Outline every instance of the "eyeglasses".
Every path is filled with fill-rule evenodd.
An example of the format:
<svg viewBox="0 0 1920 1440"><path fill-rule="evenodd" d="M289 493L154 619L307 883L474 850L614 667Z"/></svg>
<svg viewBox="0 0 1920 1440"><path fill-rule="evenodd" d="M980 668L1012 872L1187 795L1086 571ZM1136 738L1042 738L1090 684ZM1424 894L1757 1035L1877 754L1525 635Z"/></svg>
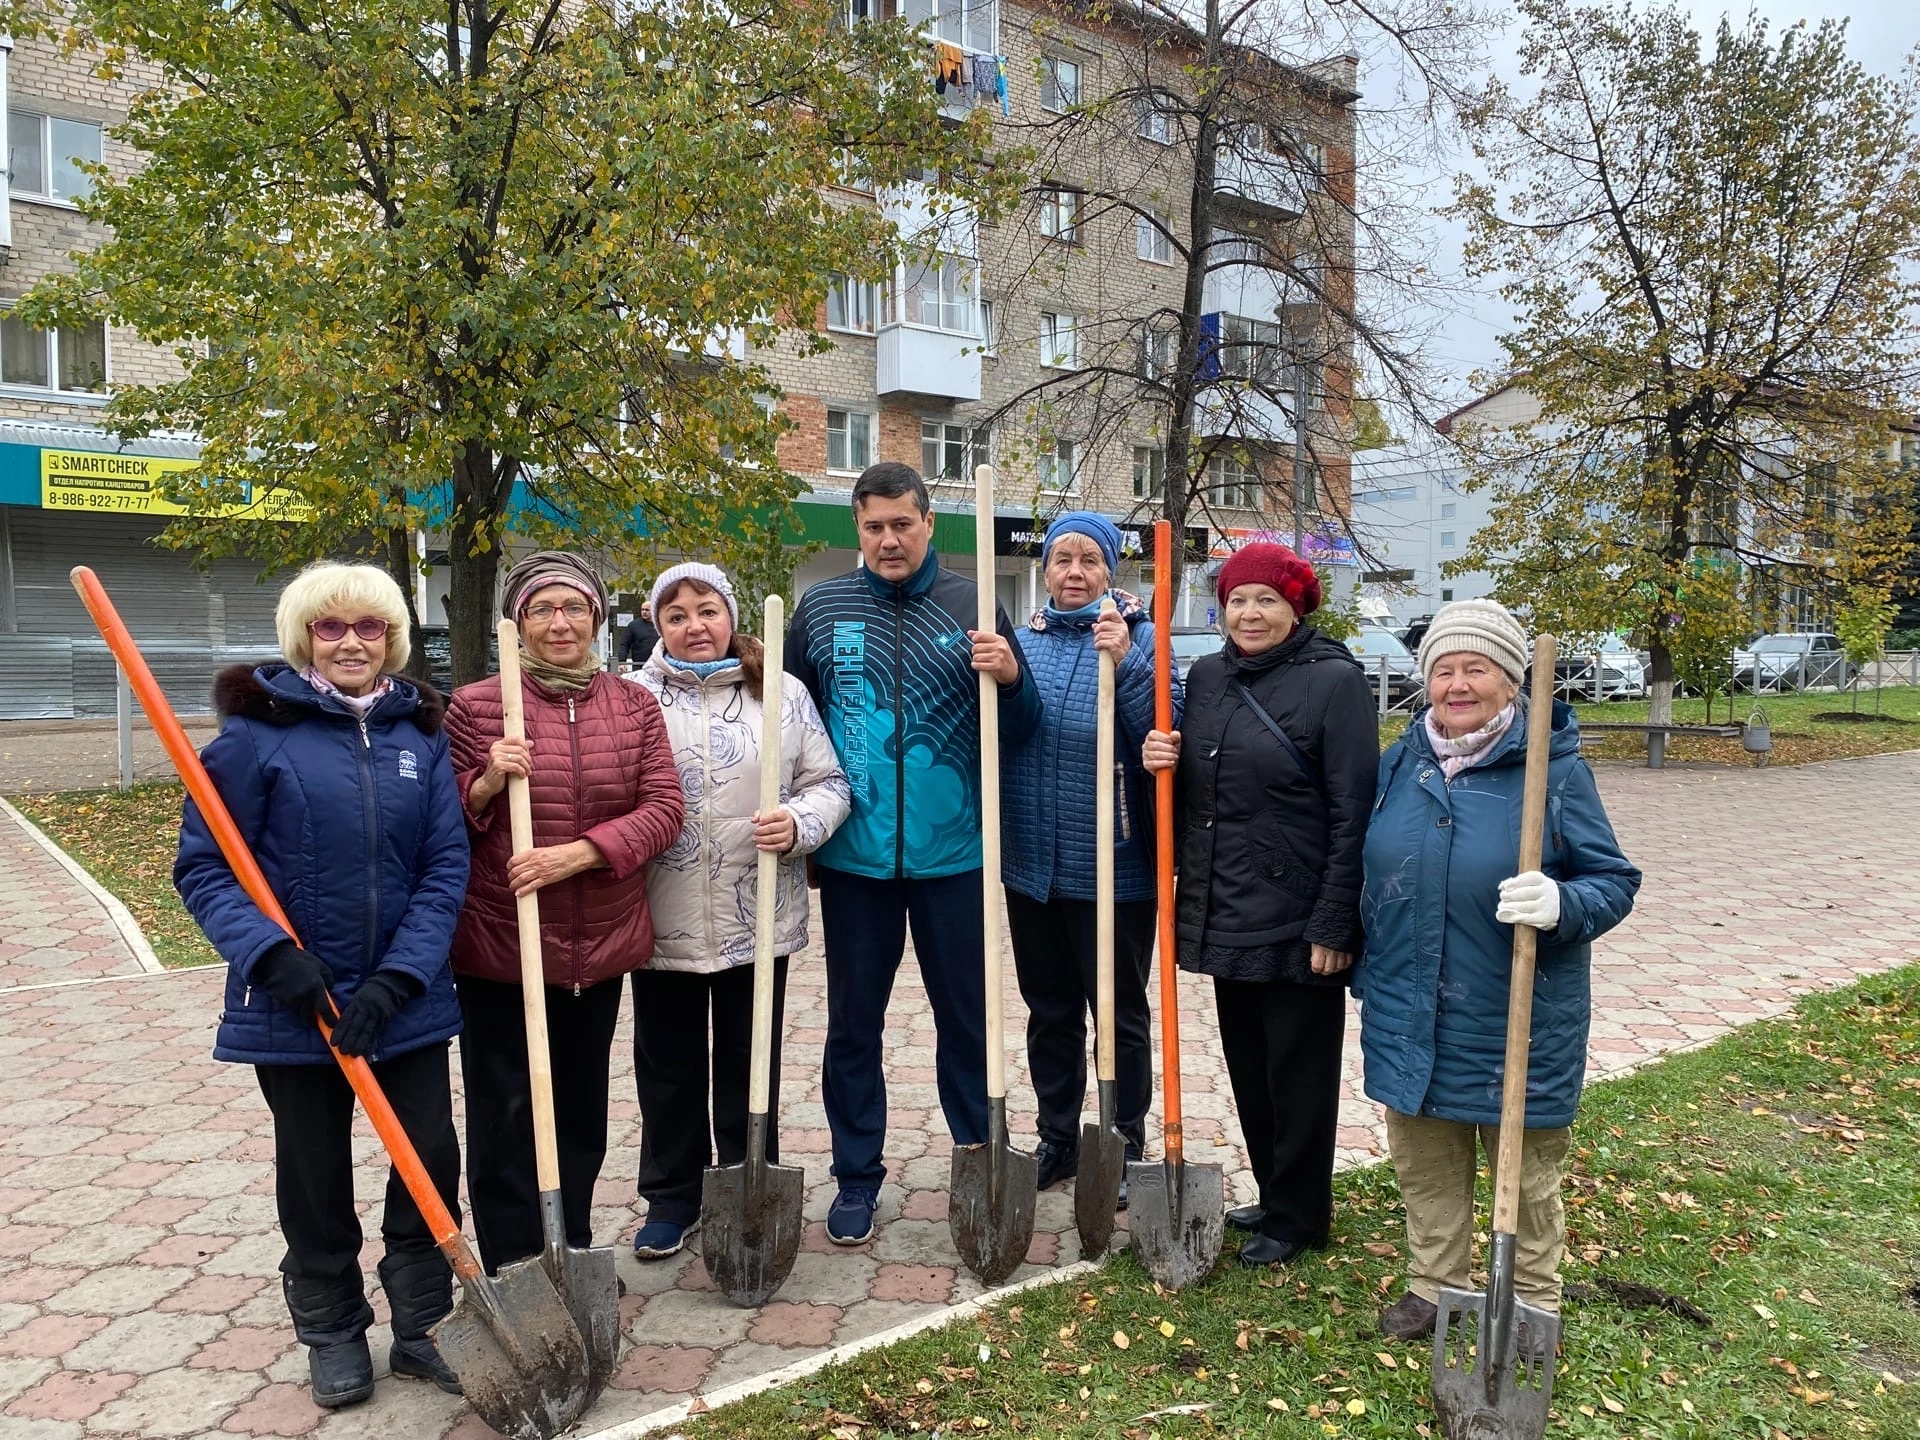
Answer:
<svg viewBox="0 0 1920 1440"><path fill-rule="evenodd" d="M548 623L557 612L573 623L583 623L589 620L593 614L592 607L582 602L569 602L559 606L543 603L530 604L523 612L524 618L535 623Z"/></svg>
<svg viewBox="0 0 1920 1440"><path fill-rule="evenodd" d="M383 639L391 628L388 621L381 618L368 616L360 618L350 623L336 617L326 617L310 622L307 627L315 638L328 642L335 642L344 638L350 628L362 641L371 642Z"/></svg>

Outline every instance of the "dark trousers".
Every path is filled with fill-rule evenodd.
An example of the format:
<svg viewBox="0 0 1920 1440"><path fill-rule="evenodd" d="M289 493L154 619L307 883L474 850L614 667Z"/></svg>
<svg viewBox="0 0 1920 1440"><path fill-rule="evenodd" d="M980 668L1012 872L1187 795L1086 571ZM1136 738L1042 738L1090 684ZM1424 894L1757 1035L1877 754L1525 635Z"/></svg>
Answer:
<svg viewBox="0 0 1920 1440"><path fill-rule="evenodd" d="M739 1164L746 1158L754 980L754 966L746 964L709 974L647 969L632 973L635 1076L642 1122L638 1193L649 1202L648 1219L687 1225L700 1215L704 1172L718 1154L719 1165ZM766 1157L770 1163L778 1160L777 1128L781 1045L788 956L775 956Z"/></svg>
<svg viewBox="0 0 1920 1440"><path fill-rule="evenodd" d="M337 1064L256 1065L258 1083L274 1118L276 1204L287 1248L280 1267L298 1331L304 1343L321 1343L363 1332L372 1315L366 1307L359 1262L363 1236L355 1205L350 1134L355 1104L354 1092ZM373 1064L372 1071L457 1224L460 1148L452 1117L447 1043L441 1041ZM451 1272L404 1183L390 1167L380 1226L387 1253L379 1270L394 1305L397 1330L407 1318L420 1333L450 1309ZM438 1314L419 1315L416 1310L438 1306Z"/></svg>
<svg viewBox="0 0 1920 1440"><path fill-rule="evenodd" d="M879 1186L886 1176L883 1154L887 1115L882 1046L888 1004L909 926L935 1021L938 1094L955 1145L983 1144L986 1140L984 941L981 870L932 879L878 880L820 867L818 871L828 987L828 1029L824 1063L824 1102L833 1143L833 1173L843 1186Z"/></svg>
<svg viewBox="0 0 1920 1440"><path fill-rule="evenodd" d="M1260 1230L1275 1239L1323 1247L1329 1236L1346 998L1344 987L1279 981L1256 983L1214 979L1222 1045L1236 1105L1265 1214Z"/></svg>
<svg viewBox="0 0 1920 1440"><path fill-rule="evenodd" d="M1077 1148L1087 1084L1088 1017L1097 1001L1097 906L1095 902L1056 897L1043 903L1009 889L1006 904L1020 991L1029 1011L1027 1030L1029 1066L1037 1102L1039 1137L1070 1150ZM1114 943L1116 1128L1137 1151L1144 1141L1144 1121L1152 1096L1151 1016L1148 991L1157 904L1147 900L1115 904Z"/></svg>
<svg viewBox="0 0 1920 1440"><path fill-rule="evenodd" d="M455 977L464 1024L460 1044L465 1092L469 1163L468 1188L481 1260L488 1273L545 1248L539 1210L522 986L464 976ZM610 1051L625 986L616 978L588 987L576 996L570 987L545 986L563 1217L569 1246L584 1248L592 1244L591 1210L594 1189L607 1147Z"/></svg>

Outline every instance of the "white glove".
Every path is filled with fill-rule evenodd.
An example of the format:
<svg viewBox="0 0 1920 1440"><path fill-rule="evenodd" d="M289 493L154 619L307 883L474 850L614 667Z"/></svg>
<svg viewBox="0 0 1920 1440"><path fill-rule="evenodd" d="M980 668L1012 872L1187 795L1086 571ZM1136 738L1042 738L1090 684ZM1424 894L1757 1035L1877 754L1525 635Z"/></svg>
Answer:
<svg viewBox="0 0 1920 1440"><path fill-rule="evenodd" d="M1542 931L1550 931L1557 927L1562 909L1558 884L1538 871L1529 871L1502 881L1499 886L1500 901L1496 914L1497 922L1513 925L1527 925Z"/></svg>

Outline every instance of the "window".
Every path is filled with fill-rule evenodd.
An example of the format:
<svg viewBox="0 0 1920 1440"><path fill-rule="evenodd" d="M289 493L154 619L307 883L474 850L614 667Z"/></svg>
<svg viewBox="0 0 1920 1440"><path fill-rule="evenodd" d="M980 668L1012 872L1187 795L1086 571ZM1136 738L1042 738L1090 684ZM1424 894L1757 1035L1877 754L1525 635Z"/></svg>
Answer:
<svg viewBox="0 0 1920 1440"><path fill-rule="evenodd" d="M78 200L91 194L92 179L79 169L79 161L98 163L102 159L100 124L67 119L16 109L8 111L9 174L13 193L39 196L66 201Z"/></svg>
<svg viewBox="0 0 1920 1440"><path fill-rule="evenodd" d="M1263 264L1264 249L1260 241L1228 230L1216 228L1213 232L1208 264L1217 266L1236 263Z"/></svg>
<svg viewBox="0 0 1920 1440"><path fill-rule="evenodd" d="M1441 592L1441 599L1443 603L1450 602L1454 599L1454 592L1452 588L1443 588Z"/></svg>
<svg viewBox="0 0 1920 1440"><path fill-rule="evenodd" d="M1077 442L1067 439L1056 439L1051 446L1040 451L1037 460L1038 481L1041 490L1064 493L1076 491L1078 487L1078 459Z"/></svg>
<svg viewBox="0 0 1920 1440"><path fill-rule="evenodd" d="M1165 452L1163 448L1135 446L1133 450L1133 494L1136 499L1158 499L1164 494L1165 480Z"/></svg>
<svg viewBox="0 0 1920 1440"><path fill-rule="evenodd" d="M1258 471L1244 454L1224 452L1215 455L1209 462L1208 468L1210 499L1221 506L1258 509L1261 501L1261 478Z"/></svg>
<svg viewBox="0 0 1920 1440"><path fill-rule="evenodd" d="M1142 379L1155 382L1162 381L1170 375L1174 366L1176 334L1172 330L1142 329L1139 335L1140 349L1138 372Z"/></svg>
<svg viewBox="0 0 1920 1440"><path fill-rule="evenodd" d="M1157 211L1135 214L1136 244L1138 259L1161 264L1172 264L1171 220Z"/></svg>
<svg viewBox="0 0 1920 1440"><path fill-rule="evenodd" d="M1043 57L1041 84L1041 105L1044 110L1060 113L1079 105L1081 101L1081 66L1076 62L1053 56Z"/></svg>
<svg viewBox="0 0 1920 1440"><path fill-rule="evenodd" d="M829 329L859 333L872 333L875 329L878 306L877 286L840 274L831 282L827 296L827 324Z"/></svg>
<svg viewBox="0 0 1920 1440"><path fill-rule="evenodd" d="M969 262L953 256L940 256L907 264L896 304L889 303L882 323L906 323L965 336L976 335L975 302L975 273Z"/></svg>
<svg viewBox="0 0 1920 1440"><path fill-rule="evenodd" d="M1173 143L1172 117L1159 94L1149 93L1138 97L1137 135L1142 138L1164 146Z"/></svg>
<svg viewBox="0 0 1920 1440"><path fill-rule="evenodd" d="M1043 312L1041 316L1040 356L1043 367L1072 370L1078 367L1075 319L1072 315Z"/></svg>
<svg viewBox="0 0 1920 1440"><path fill-rule="evenodd" d="M925 479L950 479L971 482L977 466L992 463L991 428L986 426L976 427L934 420L922 420L922 474Z"/></svg>
<svg viewBox="0 0 1920 1440"><path fill-rule="evenodd" d="M1904 436L1899 439L1899 464L1902 469L1920 467L1920 437Z"/></svg>
<svg viewBox="0 0 1920 1440"><path fill-rule="evenodd" d="M1455 519L1457 507L1455 503L1451 502L1446 502L1441 505L1441 519L1446 520Z"/></svg>
<svg viewBox="0 0 1920 1440"><path fill-rule="evenodd" d="M1405 501L1415 499L1416 487L1409 486L1378 488L1356 493L1355 499L1367 503L1384 503Z"/></svg>
<svg viewBox="0 0 1920 1440"><path fill-rule="evenodd" d="M829 409L827 413L827 468L831 471L860 472L873 463L874 415L865 412Z"/></svg>
<svg viewBox="0 0 1920 1440"><path fill-rule="evenodd" d="M835 183L843 188L871 194L874 187L864 159L849 148L836 149L833 162Z"/></svg>
<svg viewBox="0 0 1920 1440"><path fill-rule="evenodd" d="M1442 548L1455 548L1457 543L1457 532L1450 530L1442 530L1440 534L1440 543Z"/></svg>
<svg viewBox="0 0 1920 1440"><path fill-rule="evenodd" d="M9 315L0 320L0 383L79 392L104 393L106 389L106 344L104 323L97 322L83 327L62 327L52 331L37 330Z"/></svg>
<svg viewBox="0 0 1920 1440"><path fill-rule="evenodd" d="M978 304L980 351L984 356L996 356L996 323L995 302L988 299L980 299Z"/></svg>
<svg viewBox="0 0 1920 1440"><path fill-rule="evenodd" d="M1079 243L1078 215L1080 195L1072 190L1053 188L1040 191L1039 208L1039 225L1042 236L1060 239L1068 243Z"/></svg>
<svg viewBox="0 0 1920 1440"><path fill-rule="evenodd" d="M1256 320L1231 314L1220 316L1220 374L1269 386L1276 386L1290 379L1284 372L1283 331L1277 323Z"/></svg>
<svg viewBox="0 0 1920 1440"><path fill-rule="evenodd" d="M868 0L869 12L875 14L903 13L911 26L925 26L930 35L977 52L991 54L996 50L998 0L900 0L897 10L893 3L883 7L874 0Z"/></svg>

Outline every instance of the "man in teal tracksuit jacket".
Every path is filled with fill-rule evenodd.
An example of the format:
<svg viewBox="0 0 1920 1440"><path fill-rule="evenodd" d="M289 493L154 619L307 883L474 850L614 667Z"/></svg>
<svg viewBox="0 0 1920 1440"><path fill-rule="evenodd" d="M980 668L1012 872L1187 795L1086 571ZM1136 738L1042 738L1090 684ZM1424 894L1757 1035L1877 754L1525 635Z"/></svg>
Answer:
<svg viewBox="0 0 1920 1440"><path fill-rule="evenodd" d="M925 484L911 466L885 461L867 469L853 487L853 505L863 564L852 573L811 587L797 604L784 650L787 670L806 685L823 717L852 788L852 815L815 855L829 985L824 1097L840 1191L827 1216L828 1237L837 1244L860 1244L872 1236L888 1113L881 1053L887 1006L909 925L935 1020L938 1094L955 1145L980 1144L987 1139L978 671L997 681L1003 741L1016 746L1038 727L1042 704L1003 610L996 607L997 633L977 633L976 584L941 567L932 545L934 521Z"/></svg>

